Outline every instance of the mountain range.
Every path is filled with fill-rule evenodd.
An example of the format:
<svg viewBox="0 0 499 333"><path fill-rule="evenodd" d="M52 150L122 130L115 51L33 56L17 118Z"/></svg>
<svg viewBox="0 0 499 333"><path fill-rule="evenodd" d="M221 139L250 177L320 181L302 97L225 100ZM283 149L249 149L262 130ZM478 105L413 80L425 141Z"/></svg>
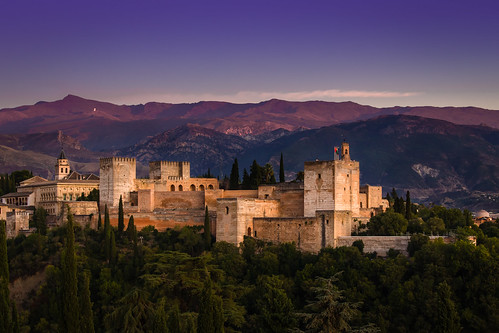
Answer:
<svg viewBox="0 0 499 333"><path fill-rule="evenodd" d="M474 108L399 107L387 108L376 108L348 102L340 103L314 101L308 102L292 102L272 100L255 104L234 104L223 102L202 102L191 104L148 103L144 105L129 106L93 101L70 95L61 100L53 102L39 102L34 105L0 110L0 173L25 168L45 177L51 177L56 156L62 144L75 169L85 172L98 172L98 157L113 155L138 157L138 175L146 176L148 162L154 160L187 160L191 162L192 175L204 174L210 167L212 173L222 177L229 172L234 158L238 157L240 169L248 168L254 159L263 164L270 162L277 171L281 151L284 156L287 180L293 180L297 171L302 170L304 160L332 159L333 145L340 145L343 140L350 142L352 157L361 163L361 183L381 184L386 191L394 187L400 190L410 190L413 197L421 202L443 203L450 206L499 210L499 111Z"/></svg>

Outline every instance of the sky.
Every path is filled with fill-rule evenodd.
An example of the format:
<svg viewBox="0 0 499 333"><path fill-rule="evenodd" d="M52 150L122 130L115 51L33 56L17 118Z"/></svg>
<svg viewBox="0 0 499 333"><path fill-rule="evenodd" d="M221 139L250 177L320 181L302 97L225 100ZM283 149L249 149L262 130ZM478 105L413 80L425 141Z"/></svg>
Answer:
<svg viewBox="0 0 499 333"><path fill-rule="evenodd" d="M162 0L112 1L0 0L0 108L11 107L61 99L68 94L120 104L138 104L152 101L178 103L206 100L221 100L238 103L255 102L276 98L297 101L312 100L349 101L381 107L426 105L441 106L475 106L499 110L499 2L495 0L376 0L280 1L240 0L220 1Z"/></svg>

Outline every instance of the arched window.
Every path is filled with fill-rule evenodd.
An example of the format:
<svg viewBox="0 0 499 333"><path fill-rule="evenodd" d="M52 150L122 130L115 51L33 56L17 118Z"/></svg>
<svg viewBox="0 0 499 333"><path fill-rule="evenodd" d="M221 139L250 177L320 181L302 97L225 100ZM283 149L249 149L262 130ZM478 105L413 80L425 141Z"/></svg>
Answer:
<svg viewBox="0 0 499 333"><path fill-rule="evenodd" d="M252 233L251 235L251 227L248 227L247 234L247 236L251 237Z"/></svg>
<svg viewBox="0 0 499 333"><path fill-rule="evenodd" d="M63 173L64 171L63 172L64 169L62 167L60 172Z"/></svg>
<svg viewBox="0 0 499 333"><path fill-rule="evenodd" d="M200 191L204 191L205 189L204 185L200 185L199 188Z"/></svg>
<svg viewBox="0 0 499 333"><path fill-rule="evenodd" d="M229 208L227 205L225 208L225 213L228 214L229 214Z"/></svg>
<svg viewBox="0 0 499 333"><path fill-rule="evenodd" d="M172 184L170 188L171 191L175 191L175 185Z"/></svg>
<svg viewBox="0 0 499 333"><path fill-rule="evenodd" d="M181 185L178 186L178 191L183 191L183 186Z"/></svg>
<svg viewBox="0 0 499 333"><path fill-rule="evenodd" d="M213 185L210 184L208 187L208 189L213 190Z"/></svg>
<svg viewBox="0 0 499 333"><path fill-rule="evenodd" d="M195 191L196 189L194 184L191 184L190 189L190 191Z"/></svg>

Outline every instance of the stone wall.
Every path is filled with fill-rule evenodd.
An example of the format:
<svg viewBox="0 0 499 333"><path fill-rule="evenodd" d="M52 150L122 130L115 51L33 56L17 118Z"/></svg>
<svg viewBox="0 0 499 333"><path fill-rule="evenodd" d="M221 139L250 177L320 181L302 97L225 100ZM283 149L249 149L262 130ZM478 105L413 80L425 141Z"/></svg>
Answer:
<svg viewBox="0 0 499 333"><path fill-rule="evenodd" d="M204 209L205 205L204 192L162 192L154 191L154 209ZM140 193L139 191L139 201L140 199Z"/></svg>
<svg viewBox="0 0 499 333"><path fill-rule="evenodd" d="M30 215L33 212L25 209L16 209L18 208L10 210L12 211L6 213L6 234L7 238L13 238L17 236L21 230L29 230L29 221Z"/></svg>
<svg viewBox="0 0 499 333"><path fill-rule="evenodd" d="M74 216L74 222L82 227L89 225L90 228L97 229L98 217L99 212L98 209L98 203L95 201L78 201L74 202L63 202L59 203L59 209L61 213L57 217L55 222L58 226L67 223L68 208ZM102 213L102 223L104 218Z"/></svg>
<svg viewBox="0 0 499 333"><path fill-rule="evenodd" d="M336 244L338 247L343 246L351 246L355 240L361 240L364 244L364 252L376 252L378 256L386 256L389 249L391 248L400 251L403 255L408 255L407 248L410 240L410 236L352 236L348 237L339 237ZM449 237L437 236L430 236L430 240L434 240L438 238L443 238L444 240Z"/></svg>
<svg viewBox="0 0 499 333"><path fill-rule="evenodd" d="M275 200L267 200L243 198L228 198L226 199L218 199L216 225L216 229L217 241L225 241L233 244L238 245L243 241L245 235L254 235L253 217L276 217L280 215L279 201Z"/></svg>

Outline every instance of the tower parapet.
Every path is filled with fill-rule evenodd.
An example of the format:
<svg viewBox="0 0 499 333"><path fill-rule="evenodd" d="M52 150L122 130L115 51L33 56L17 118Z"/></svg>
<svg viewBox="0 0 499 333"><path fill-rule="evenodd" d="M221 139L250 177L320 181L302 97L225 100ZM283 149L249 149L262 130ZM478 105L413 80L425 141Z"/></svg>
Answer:
<svg viewBox="0 0 499 333"><path fill-rule="evenodd" d="M180 161L182 162L166 161L154 161L149 163L149 179L174 180L185 180L190 178L190 162Z"/></svg>

